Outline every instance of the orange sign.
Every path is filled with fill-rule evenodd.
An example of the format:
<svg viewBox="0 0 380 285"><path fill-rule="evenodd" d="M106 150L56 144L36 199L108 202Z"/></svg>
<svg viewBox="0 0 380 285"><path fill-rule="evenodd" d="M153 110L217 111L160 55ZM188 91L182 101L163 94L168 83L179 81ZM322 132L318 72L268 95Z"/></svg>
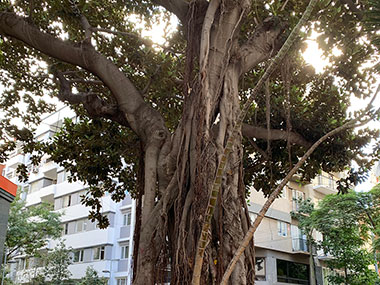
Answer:
<svg viewBox="0 0 380 285"><path fill-rule="evenodd" d="M14 196L16 196L17 190L17 185L13 183L6 178L2 176L1 177L1 172L0 174L0 189L2 189Z"/></svg>

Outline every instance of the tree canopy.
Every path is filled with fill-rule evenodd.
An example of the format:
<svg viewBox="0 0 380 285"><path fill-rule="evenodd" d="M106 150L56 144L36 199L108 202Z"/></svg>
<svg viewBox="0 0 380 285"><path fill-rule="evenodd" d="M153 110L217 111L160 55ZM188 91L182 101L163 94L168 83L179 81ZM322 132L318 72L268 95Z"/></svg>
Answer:
<svg viewBox="0 0 380 285"><path fill-rule="evenodd" d="M367 12L376 9L373 1L318 1L309 21L301 31L300 38L305 38L314 31L320 34L316 40L331 64L320 74L305 62L300 52L306 43L298 40L254 100L240 130L233 130L242 106L306 8L306 1L206 1L202 0L108 1L49 1L36 0L28 2L1 1L0 6L0 61L2 93L0 107L5 116L0 121L1 146L0 158L4 159L15 144L14 138L24 143L24 151L32 153L35 164L45 151L57 162L69 169L73 180L81 180L91 186L83 202L94 207L91 216L107 226L107 221L102 217L99 199L107 190L117 202L124 198L126 188L137 200L139 216L136 227L136 284L159 282L168 263L172 266L173 285L190 282L195 249L215 173L229 138L237 133L221 184L222 193L212 222L211 239L207 249L210 260L219 260L217 267L212 261L203 267L203 283L208 284L213 280L220 280L229 260L249 225L245 199L246 191L251 185L268 195L313 144L326 134L353 119L379 119L374 107L348 114L351 95L366 99L376 79L376 70L370 66L379 59L375 38L377 29ZM378 152L367 155L362 151L372 138L378 138L378 130L346 128L323 142L307 159L299 171L303 180L310 180L321 171L338 172L345 170L356 159L362 172L369 168ZM41 115L55 108L45 101L45 95L60 99L76 111L80 121L66 121L62 129L50 142L36 142L33 137L33 128L41 122ZM142 19L145 30L172 16L178 18L178 28L175 33L165 35L166 43L161 46L141 37L136 19ZM239 285L252 279L252 259L247 251L245 263L241 262L231 282ZM19 118L24 128L19 128L13 118ZM333 49L340 49L341 55L334 55ZM349 181L359 180L354 174ZM18 169L25 174L25 166Z"/></svg>
<svg viewBox="0 0 380 285"><path fill-rule="evenodd" d="M314 245L330 257L326 262L331 270L331 274L327 277L332 284L375 284L376 280L379 280L379 275L368 267L378 262L376 257L378 238L377 233L380 227L378 216L380 202L379 197L379 188L377 187L368 192L359 192L351 191L347 194L329 195L325 197L314 207L310 200L302 202L299 213L293 213L293 216L297 218L299 222L299 227L307 234L308 242ZM313 231L319 231L323 236L323 240L314 240ZM341 275L335 271L340 270Z"/></svg>
<svg viewBox="0 0 380 285"><path fill-rule="evenodd" d="M51 251L47 252L45 257L46 261L46 264L42 271L37 278L44 284L44 281L48 281L48 284L53 284L60 285L64 284L69 283L70 277L72 274L68 268L73 262L72 257L70 254L71 248L67 248L63 240L61 240Z"/></svg>
<svg viewBox="0 0 380 285"><path fill-rule="evenodd" d="M25 203L18 194L17 196L11 204L8 221L8 226L5 244L8 254L7 258L8 260L19 254L25 254L29 256L38 256L38 252L47 245L49 239L57 238L61 236L62 231L60 219L60 214L52 212L52 205L45 203L30 207L25 207Z"/></svg>
<svg viewBox="0 0 380 285"><path fill-rule="evenodd" d="M321 35L316 39L331 63L322 74L316 74L312 66L307 66L297 50L306 46L301 42L293 50L268 86L271 96L271 128L280 131L272 133L271 150L271 164L263 163L267 159L257 148L266 150L266 109L265 96L258 97L247 119L248 125L243 126L243 133L255 140L254 146L246 141L245 180L247 186L253 185L269 194L269 186L284 175L304 149L328 131L340 125L350 117L346 114L352 92L362 97L370 95L369 88L375 79L373 69L360 67L368 60L374 61L374 46L360 40L372 35L359 27L357 18L362 19L365 6L353 10L351 5L345 6L343 2L321 1L317 11L308 25ZM3 74L1 83L4 87L0 103L6 118L1 121L3 137L6 141L2 146L3 157L14 145L13 137L30 143L34 138L28 129L18 130L12 119L17 117L31 130L40 122L41 114L53 111L53 106L44 101L45 95L59 98L73 106L84 121L73 123L67 121L60 135L45 151L51 152L57 161L72 169L73 177L95 186L100 181L105 182L111 192L115 191L115 199L123 195L108 177L117 177L133 193L139 147L138 138L126 128L131 126L124 119L115 117L111 109L116 107L112 91L89 72L79 67L77 63L66 64L47 52L29 48L19 41L12 40L4 29L1 41L1 63ZM107 58L140 90L144 91L144 100L151 103L154 109L160 112L168 128L172 130L177 127L182 113L184 73L186 54L186 37L184 28L181 24L177 32L167 37L166 45L162 47L140 37L133 15L139 15L148 29L158 20L170 16L153 2L138 2L80 1L57 3L53 1L34 1L32 5L19 2L15 6L5 0L2 4L2 19L6 20L7 12L25 13L38 30L61 39L80 42L85 36L81 23L81 14L91 23L92 40L97 52ZM348 131L332 138L312 155L301 171L307 180L313 177L321 168L328 172L343 170L352 159L358 158L360 148L368 143L369 138L376 137L379 133L365 129L358 135ZM282 8L282 1L272 3L254 3L255 12L245 17L241 28L244 35L239 41L245 41L257 28L253 23L262 23L263 29L269 29L277 25L281 30L280 36L284 38L305 7L305 3L291 2ZM244 75L239 95L242 101L263 72L265 63ZM58 79L57 70L67 76L66 84L61 84L61 92L67 84L75 87L79 92L76 98L59 93L53 75ZM290 139L294 145L290 154L285 153L286 145L282 139L291 128ZM86 96L93 96L102 110L95 110L96 106L90 107ZM87 162L95 157L99 160L92 165L101 165L101 168L92 169ZM335 56L330 52L335 47L342 51L341 56ZM290 110L290 126L286 126L288 106ZM127 169L122 167L121 158L131 167ZM304 36L310 35L312 29L308 29ZM88 149L88 155L78 155ZM72 141L79 141L77 149ZM34 34L31 29L25 36ZM268 173L272 183L267 183ZM283 21L289 27L281 27Z"/></svg>
<svg viewBox="0 0 380 285"><path fill-rule="evenodd" d="M85 276L84 276L79 284L82 285L103 285L107 284L107 279L104 277L99 277L98 273L94 268L89 266L90 267L87 267Z"/></svg>

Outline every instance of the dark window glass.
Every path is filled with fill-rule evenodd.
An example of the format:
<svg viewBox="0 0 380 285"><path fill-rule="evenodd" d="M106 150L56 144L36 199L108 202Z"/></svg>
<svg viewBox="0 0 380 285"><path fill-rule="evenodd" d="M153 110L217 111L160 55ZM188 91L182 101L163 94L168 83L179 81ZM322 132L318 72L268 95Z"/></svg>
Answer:
<svg viewBox="0 0 380 285"><path fill-rule="evenodd" d="M298 284L309 284L309 266L306 264L297 263L283 260L277 259L277 281L280 282Z"/></svg>

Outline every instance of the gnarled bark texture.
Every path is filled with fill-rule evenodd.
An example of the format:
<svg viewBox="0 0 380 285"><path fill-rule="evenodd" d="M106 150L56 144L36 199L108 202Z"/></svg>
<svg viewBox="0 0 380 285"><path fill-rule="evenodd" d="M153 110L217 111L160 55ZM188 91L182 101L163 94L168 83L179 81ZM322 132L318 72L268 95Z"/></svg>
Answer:
<svg viewBox="0 0 380 285"><path fill-rule="evenodd" d="M161 150L165 162L157 173L161 173L165 178L157 177L158 181L167 181L161 197L141 231L137 275L134 284L150 284L161 281L162 271L168 261L172 272L171 284L190 284L195 263L195 254L210 191L216 172L216 168L224 150L227 138L232 135L234 125L240 113L240 103L238 93L240 76L268 58L278 49L280 35L283 31L283 25L274 19L267 19L244 45L238 44L238 34L242 20L249 6L249 1L210 1L208 5L201 1L190 4L188 24L198 23L197 33L188 31L188 51L199 55L199 74L192 76L188 73L189 92L185 99L182 121L173 135L168 138ZM215 284L219 282L241 239L247 231L250 225L245 198L242 173L242 160L241 133L238 133L230 156L226 166L226 173L221 182L221 189L216 210L209 229L210 243L206 246L200 280L200 284ZM253 247L246 250L247 254L242 256L230 279L231 284L253 284L254 276ZM247 133L261 135L267 131L259 128L245 127ZM152 272L152 268L157 270L148 283L146 278ZM303 139L295 134L292 138L306 144ZM281 134L274 134L277 140ZM161 261L162 266L155 266Z"/></svg>
<svg viewBox="0 0 380 285"><path fill-rule="evenodd" d="M109 60L92 47L88 38L92 33L86 33L86 39L79 45L56 38L40 31L26 20L12 13L0 12L0 34L20 41L52 57L80 67L97 76L111 91L116 103L111 104L96 96L88 94L72 94L70 85L58 71L55 75L60 82L60 99L71 104L82 104L92 117L105 117L131 128L141 139L144 165L140 183L143 193L140 226L135 228L140 230L135 236L135 244L139 246L134 252L134 284L156 284L164 281L164 271L171 266L171 284L190 284L195 264L196 249L211 187L228 137L235 135L233 150L226 164L226 174L221 181L221 189L209 230L210 242L205 248L200 284L214 284L219 283L241 239L248 230L250 223L248 215L243 182L241 133L233 134L233 127L240 113L239 80L243 74L276 54L284 27L276 18L268 19L256 27L256 31L243 43L239 42L240 26L251 4L249 0L202 1L158 0L155 2L177 15L187 31L187 70L185 76L185 95L182 119L173 133L168 130L162 116L146 102L130 80ZM254 270L253 247L249 247L240 258L230 280L230 284L254 284ZM266 130L256 126L245 126L242 130L246 136L273 139L288 139L301 145L310 144L299 135L278 130L268 135ZM193 69L199 69L198 74L193 73Z"/></svg>

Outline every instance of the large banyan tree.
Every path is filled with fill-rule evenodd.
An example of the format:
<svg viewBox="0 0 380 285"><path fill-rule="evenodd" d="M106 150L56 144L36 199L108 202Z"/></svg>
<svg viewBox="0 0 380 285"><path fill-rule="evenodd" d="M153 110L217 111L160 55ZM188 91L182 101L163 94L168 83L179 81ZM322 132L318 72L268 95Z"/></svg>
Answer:
<svg viewBox="0 0 380 285"><path fill-rule="evenodd" d="M228 265L251 225L246 200L252 187L273 198L281 191L279 184L295 166L302 181L309 181L322 170L329 172L345 171L352 160L358 161L360 173L369 167L372 160L365 157L362 150L377 133L365 128L355 132L354 128L377 116L372 106L351 114L347 112L352 94L362 98L368 97L376 74L370 67L377 55L376 45L372 42L376 29L370 18L370 1L341 0L315 1L304 20L303 27L295 33L280 57L274 59L307 8L307 1L203 0L82 0L16 1L2 0L0 4L0 56L1 160L15 147L14 137L23 143L24 152L33 152L32 162L36 163L44 152L71 172L71 179L86 182L90 187L82 202L92 208L89 216L107 227L108 220L102 216L100 199L107 190L115 201L123 200L127 189L137 201L137 216L134 244L134 284L153 284L163 282L165 273L170 267L172 284L212 284L221 282ZM80 120L65 120L62 128L50 142L36 142L33 138L33 127L39 123L42 114L52 111L54 106L45 100L46 96L57 98L75 110ZM228 282L232 284L254 284L254 248L252 240L237 258ZM301 53L306 44L304 40L313 31L318 33L317 42L330 62L323 73L316 73L312 66L306 64ZM176 32L164 34L165 43L160 45L140 36L140 28L151 29L174 15L179 23ZM360 176L352 172L345 182L360 180ZM18 170L25 174L25 165Z"/></svg>

